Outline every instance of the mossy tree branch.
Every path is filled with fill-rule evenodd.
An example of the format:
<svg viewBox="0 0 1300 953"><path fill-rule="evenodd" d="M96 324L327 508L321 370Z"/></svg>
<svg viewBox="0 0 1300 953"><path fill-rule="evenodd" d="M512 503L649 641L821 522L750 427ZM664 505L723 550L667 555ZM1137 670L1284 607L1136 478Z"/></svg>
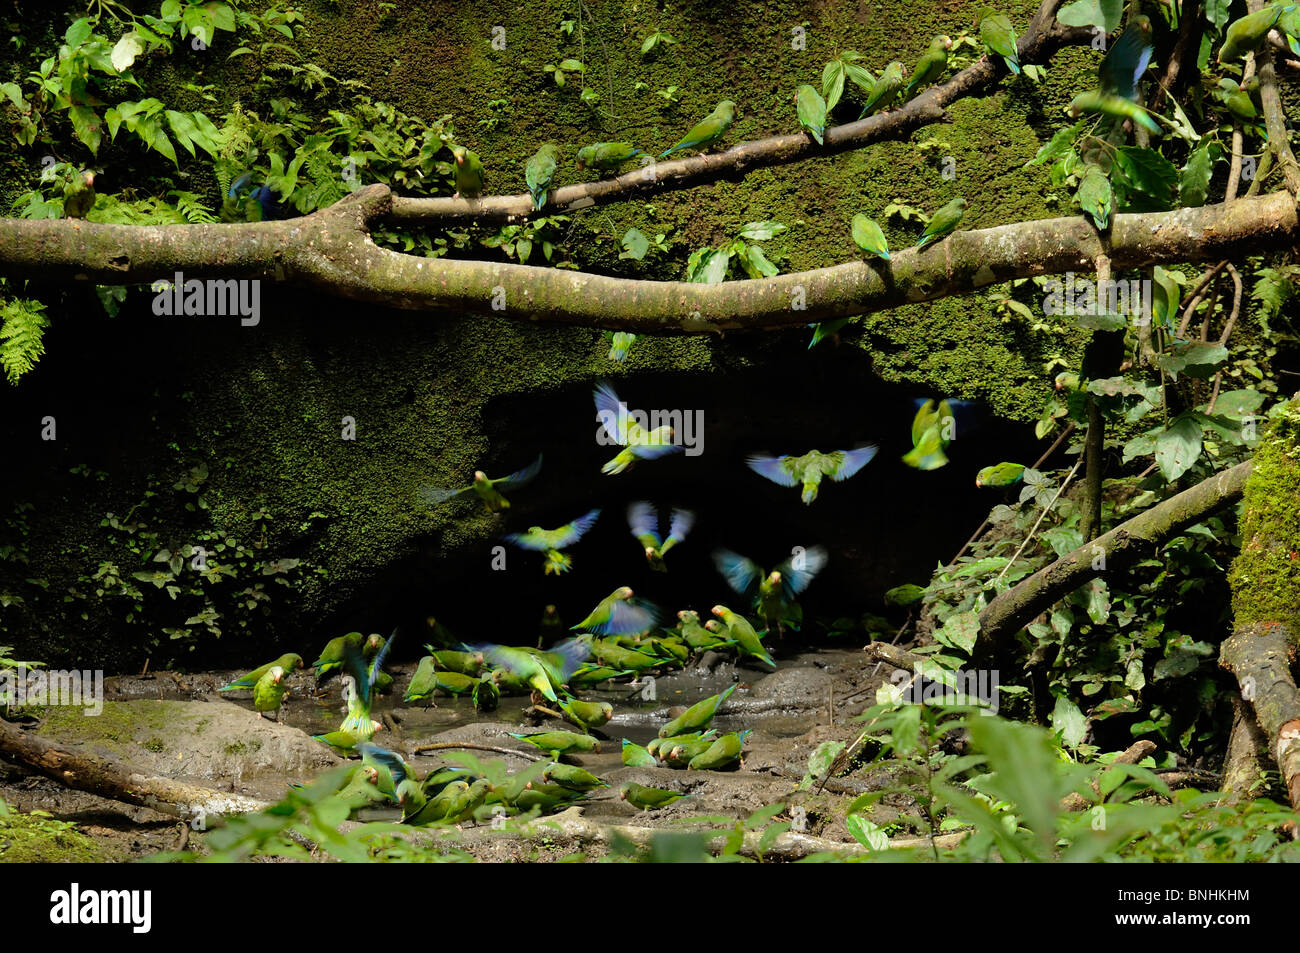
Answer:
<svg viewBox="0 0 1300 953"><path fill-rule="evenodd" d="M1233 503L1242 496L1252 463L1247 460L1167 499L1060 558L993 599L980 615L980 631L975 651L986 655L1002 649L1032 619L1068 594L1098 575L1125 569L1142 559L1152 557L1163 544L1213 513Z"/></svg>
<svg viewBox="0 0 1300 953"><path fill-rule="evenodd" d="M927 124L948 121L947 109L961 99L989 92L1007 72L1001 58L983 57L945 82L933 86L898 108L827 129L822 146L803 133L775 136L740 144L724 151L650 164L616 177L553 189L542 210L535 210L529 194L489 196L474 198L394 198L389 221L411 225L426 221L473 220L481 223L524 220L531 217L559 214L727 180L739 181L752 171L847 152L881 142L901 140ZM1054 17L1062 0L1045 0L1017 44L1021 63L1045 63L1062 47L1089 42L1093 37L1092 29L1062 26Z"/></svg>
<svg viewBox="0 0 1300 953"><path fill-rule="evenodd" d="M803 326L808 322L866 314L961 294L1011 279L1084 270L1103 252L1116 270L1160 263L1216 261L1300 244L1300 223L1292 196L1285 192L1218 205L1156 213L1117 215L1105 243L1084 217L1045 219L957 233L922 250L900 249L889 262L859 261L763 279L708 284L625 279L508 263L423 258L391 252L374 244L368 230L391 209L392 195L385 185L372 185L317 213L290 221L252 224L137 227L74 221L0 220L0 275L49 281L86 280L102 284L143 283L183 273L186 278L279 280L361 301L411 310L441 309L553 323L649 333L684 334Z"/></svg>

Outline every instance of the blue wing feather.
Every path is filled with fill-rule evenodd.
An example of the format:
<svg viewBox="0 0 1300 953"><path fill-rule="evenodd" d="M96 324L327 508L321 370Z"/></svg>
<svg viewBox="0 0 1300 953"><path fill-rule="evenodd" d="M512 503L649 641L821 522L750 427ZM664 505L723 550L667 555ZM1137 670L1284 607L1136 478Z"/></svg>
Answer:
<svg viewBox="0 0 1300 953"><path fill-rule="evenodd" d="M626 406L608 384L602 382L594 389L594 399L598 417L609 437L619 446L627 445L628 416Z"/></svg>
<svg viewBox="0 0 1300 953"><path fill-rule="evenodd" d="M746 463L753 471L766 478L783 486L792 487L798 482L793 474L783 468L782 464L790 458L788 456L772 457L754 454L748 457Z"/></svg>
<svg viewBox="0 0 1300 953"><path fill-rule="evenodd" d="M501 491L516 489L524 485L537 476L542 466L543 457L540 453L534 462L506 477L492 481L495 488Z"/></svg>
<svg viewBox="0 0 1300 953"><path fill-rule="evenodd" d="M670 524L669 538L680 542L684 540L694 526L695 516L693 512L681 509L673 509Z"/></svg>
<svg viewBox="0 0 1300 953"><path fill-rule="evenodd" d="M781 573L783 590L787 598L791 598L803 592L826 564L828 560L828 555L825 549L818 545L807 549L801 554L783 561L775 570ZM800 568L795 568L797 562Z"/></svg>
<svg viewBox="0 0 1300 953"><path fill-rule="evenodd" d="M628 523L634 537L639 537L647 535L653 537L656 546L662 545L662 539L658 531L658 515L650 503L642 500L629 505L627 512Z"/></svg>
<svg viewBox="0 0 1300 953"><path fill-rule="evenodd" d="M716 567L733 590L743 597L752 599L757 590L759 581L763 574L761 568L751 560L734 552L724 549L716 549L712 555Z"/></svg>
<svg viewBox="0 0 1300 953"><path fill-rule="evenodd" d="M834 481L842 481L853 476L874 458L879 449L877 445L868 444L853 450L842 451L843 459L836 471L830 475Z"/></svg>

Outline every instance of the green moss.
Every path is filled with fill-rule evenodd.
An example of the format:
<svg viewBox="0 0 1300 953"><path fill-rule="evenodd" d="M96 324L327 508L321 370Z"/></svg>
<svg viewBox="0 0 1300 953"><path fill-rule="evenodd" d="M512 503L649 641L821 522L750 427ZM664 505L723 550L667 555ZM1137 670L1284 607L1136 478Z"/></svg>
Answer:
<svg viewBox="0 0 1300 953"><path fill-rule="evenodd" d="M22 813L8 809L0 800L0 863L92 863L112 860L94 840L77 830L74 824L55 819L45 811Z"/></svg>
<svg viewBox="0 0 1300 953"><path fill-rule="evenodd" d="M100 715L88 715L80 707L62 706L46 708L41 731L66 742L98 744L128 755L136 737L148 731L148 740L139 743L153 752L163 749L150 747L155 741L161 746L163 742L153 733L167 729L168 706L173 703L149 700L139 700L128 702L105 701Z"/></svg>
<svg viewBox="0 0 1300 953"><path fill-rule="evenodd" d="M253 753L262 749L262 740L254 738L247 741L234 742L227 744L224 748L225 754L233 756Z"/></svg>
<svg viewBox="0 0 1300 953"><path fill-rule="evenodd" d="M155 736L141 743L145 749L155 753L160 753L166 749L166 744L162 739Z"/></svg>
<svg viewBox="0 0 1300 953"><path fill-rule="evenodd" d="M1254 464L1245 489L1240 552L1232 564L1229 579L1233 594L1234 625L1239 628L1254 623L1270 622L1286 624L1292 633L1300 633L1300 450L1300 401L1291 401L1269 425L1254 456Z"/></svg>

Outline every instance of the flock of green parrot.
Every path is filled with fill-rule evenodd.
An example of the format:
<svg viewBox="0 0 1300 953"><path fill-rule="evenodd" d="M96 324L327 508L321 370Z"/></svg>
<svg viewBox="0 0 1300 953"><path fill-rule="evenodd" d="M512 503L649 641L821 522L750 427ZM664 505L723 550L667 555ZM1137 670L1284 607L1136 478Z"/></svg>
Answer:
<svg viewBox="0 0 1300 953"><path fill-rule="evenodd" d="M703 625L696 610L682 609L669 627L660 608L622 585L567 631L553 606L546 606L541 631L566 636L551 648L462 643L430 619L435 636L403 695L407 704L427 700L436 694L469 695L480 710L495 708L502 693L529 694L535 707L580 729L510 734L544 752L544 759L514 775L466 756L464 767L444 768L420 780L402 757L370 740L385 726L370 714L375 695L393 685L383 666L394 639L355 632L328 642L312 666L319 679L341 670L346 712L339 729L316 737L340 752L359 754L362 762L341 794L355 808L384 803L396 804L409 824L453 823L530 810L552 811L584 797L605 783L585 769L561 762L566 754L600 751L592 732L614 717L611 704L580 699L573 691L627 677L684 665L697 653L720 650L776 668L762 640L803 622L797 598L829 561L824 548L799 549L769 572L745 556L720 548L712 553L716 568L765 628L760 632L746 616L719 603ZM645 748L623 738L623 763L721 771L741 765L748 730L720 735L708 726L735 684L668 721ZM1151 22L1141 15L1132 18L1099 67L1099 88L1075 96L1067 111L1116 117L1159 132L1159 124L1137 100L1137 83L1152 58ZM798 487L803 504L813 504L824 478L843 482L876 457L878 447L867 444L851 449L780 456L752 455L745 462L756 473L782 486ZM609 385L601 383L593 392L599 420L619 452L601 468L608 476L679 450L671 427L642 429ZM966 400L918 400L904 463L923 472L944 466ZM666 555L691 533L696 515L679 507L663 513L646 501L628 506L628 526L654 572L667 572ZM952 39L938 36L904 83L905 66L895 60L872 83L862 117L891 108L943 76ZM1276 27L1299 54L1300 4L1276 3L1230 23L1217 59L1220 65L1256 49ZM566 551L593 527L602 511L593 509L555 530L536 526L503 537L514 546L542 553L544 574L568 573L574 564ZM507 497L539 475L541 455L531 465L495 480L476 470L468 487L423 489L425 501L437 504L476 495L491 514L510 509ZM288 688L285 677L305 664L291 652L223 686L221 691L250 690L257 715L279 712ZM735 120L736 103L726 100L658 158L718 143ZM989 54L1000 58L1012 73L1020 73L1016 33L1007 17L989 12L980 19L979 34ZM536 209L543 208L559 165L559 148L548 142L528 161L524 176ZM627 142L601 142L578 150L576 168L610 172L644 153ZM827 105L812 86L800 86L794 99L801 128L820 144L827 130ZM480 157L460 145L453 147L457 195L477 197L484 186ZM916 245L921 249L956 229L967 204L959 197L936 211ZM863 250L888 262L890 250L878 223L860 214L852 222L853 239ZM630 783L619 790L621 800L648 811L689 795ZM1224 78L1216 95L1240 118L1257 118L1249 87ZM1003 462L979 470L977 487L1007 487L1022 480L1026 466ZM71 184L69 214L79 213L78 199L94 182L88 179ZM617 334L611 356L621 360L635 335ZM817 325L813 344L837 330L843 321Z"/></svg>

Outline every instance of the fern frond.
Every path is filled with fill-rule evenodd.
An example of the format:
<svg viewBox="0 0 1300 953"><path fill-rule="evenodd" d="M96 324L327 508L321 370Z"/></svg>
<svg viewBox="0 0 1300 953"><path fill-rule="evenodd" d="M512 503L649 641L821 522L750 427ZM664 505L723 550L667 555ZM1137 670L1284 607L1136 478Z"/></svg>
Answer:
<svg viewBox="0 0 1300 953"><path fill-rule="evenodd" d="M44 352L43 333L49 322L44 313L46 305L36 300L13 299L0 306L0 361L10 384L16 384L21 377L32 369Z"/></svg>

